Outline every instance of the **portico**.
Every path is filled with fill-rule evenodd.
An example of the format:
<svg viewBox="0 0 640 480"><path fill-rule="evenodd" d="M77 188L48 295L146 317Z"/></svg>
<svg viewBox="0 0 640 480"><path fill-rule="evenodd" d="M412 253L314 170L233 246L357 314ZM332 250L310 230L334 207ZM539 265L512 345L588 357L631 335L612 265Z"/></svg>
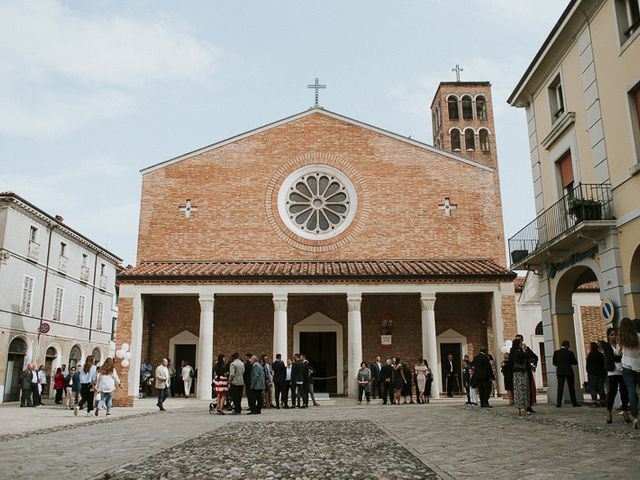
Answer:
<svg viewBox="0 0 640 480"><path fill-rule="evenodd" d="M128 395L135 396L138 390L140 358L144 357L154 362L165 356L179 361L169 342L174 333L187 331L192 339L197 338L197 397L203 399L211 398L212 365L216 355L223 352L227 357L234 351L273 355L279 354L286 359L300 348L300 332L340 331L336 336L336 388L331 394L357 396L357 373L361 361L371 362L375 356L400 356L412 368L419 357L426 358L434 376L433 398L439 398L441 380L438 335L451 327L464 331L470 342L464 349L474 352L487 343L496 358L503 341L503 296L514 295L510 272L502 271L503 278L486 278L484 282L429 282L417 275L413 282L391 281L395 274L381 274L379 282L367 281L354 282L354 275L344 275L343 282L307 283L293 275L288 282L269 283L266 275L262 282L235 284L219 281L174 283L156 271L154 283L142 280L135 270L123 276L120 294L121 303L131 307L131 342L132 358L128 378ZM381 341L383 318L392 320L391 346L383 345Z"/></svg>

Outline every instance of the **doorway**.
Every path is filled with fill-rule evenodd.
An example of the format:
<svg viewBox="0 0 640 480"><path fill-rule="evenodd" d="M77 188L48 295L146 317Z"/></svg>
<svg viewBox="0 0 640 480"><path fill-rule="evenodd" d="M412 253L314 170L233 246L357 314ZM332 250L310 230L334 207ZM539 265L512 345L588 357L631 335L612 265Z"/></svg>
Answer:
<svg viewBox="0 0 640 480"><path fill-rule="evenodd" d="M42 387L41 397L45 398L50 396L50 392L53 393L51 382L55 374L54 368L54 363L57 357L57 350L53 347L48 347L46 351L45 358L45 373L47 381L46 385Z"/></svg>
<svg viewBox="0 0 640 480"><path fill-rule="evenodd" d="M300 332L300 353L306 354L305 355L314 369L314 391L333 394L337 394L337 365L336 361L337 339L336 332Z"/></svg>
<svg viewBox="0 0 640 480"><path fill-rule="evenodd" d="M452 391L456 391L461 395L461 363L462 351L460 343L440 343L440 351L441 373L443 381L443 389L447 391L447 378L446 374L448 370L449 364L448 356L450 355L453 357L452 361L454 370L456 377L452 386Z"/></svg>
<svg viewBox="0 0 640 480"><path fill-rule="evenodd" d="M174 368L176 369L176 376L181 375L181 369L182 361L188 361L194 370L195 372L196 366L196 345L190 344L176 344L174 352L175 352L174 356L175 360ZM191 389L189 393L194 393L195 387L196 382L192 382Z"/></svg>
<svg viewBox="0 0 640 480"><path fill-rule="evenodd" d="M27 344L22 338L14 338L9 346L3 402L19 401L21 383L21 374L25 367L25 360L27 352Z"/></svg>

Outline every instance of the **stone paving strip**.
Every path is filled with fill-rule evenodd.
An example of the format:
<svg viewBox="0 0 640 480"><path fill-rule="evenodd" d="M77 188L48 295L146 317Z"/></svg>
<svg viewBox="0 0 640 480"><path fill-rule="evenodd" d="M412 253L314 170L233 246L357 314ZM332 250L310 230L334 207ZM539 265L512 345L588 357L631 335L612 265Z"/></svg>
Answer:
<svg viewBox="0 0 640 480"><path fill-rule="evenodd" d="M372 422L366 420L352 421L326 421L237 422L158 452L142 460L106 473L99 478L106 480L207 478L278 479L312 480L328 478L337 479L434 479L441 478Z"/></svg>

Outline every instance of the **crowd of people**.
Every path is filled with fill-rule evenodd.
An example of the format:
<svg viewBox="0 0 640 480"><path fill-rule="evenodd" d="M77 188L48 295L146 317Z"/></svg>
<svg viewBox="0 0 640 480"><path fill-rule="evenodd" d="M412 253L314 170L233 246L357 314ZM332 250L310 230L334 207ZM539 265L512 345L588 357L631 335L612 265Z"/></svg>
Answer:
<svg viewBox="0 0 640 480"><path fill-rule="evenodd" d="M101 409L105 411L106 415L111 415L112 397L117 387L121 384L112 358L107 358L98 369L94 356L88 356L82 368L78 369L74 366L67 370L66 365L57 368L53 378L53 387L55 391L55 403L73 411L76 417L86 404L87 410L86 415L98 416ZM29 363L22 375L20 407L34 407L42 405L42 393L47 383L44 365L36 371L35 364Z"/></svg>

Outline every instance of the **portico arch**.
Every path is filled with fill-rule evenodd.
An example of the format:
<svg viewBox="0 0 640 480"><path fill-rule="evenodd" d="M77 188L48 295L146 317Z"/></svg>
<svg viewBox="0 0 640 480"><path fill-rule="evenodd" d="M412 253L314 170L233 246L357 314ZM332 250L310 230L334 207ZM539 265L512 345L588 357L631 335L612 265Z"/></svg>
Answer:
<svg viewBox="0 0 640 480"><path fill-rule="evenodd" d="M640 317L640 244L636 249L632 257L630 269L630 284L627 288L630 294L634 312L634 317L636 318Z"/></svg>
<svg viewBox="0 0 640 480"><path fill-rule="evenodd" d="M300 351L301 342L300 337L303 332L315 333L322 332L331 332L335 333L336 339L336 361L337 369L336 374L337 378L336 387L338 396L344 394L344 376L343 372L344 366L343 341L343 329L342 325L321 312L316 312L293 326L293 348L295 353L305 353Z"/></svg>

